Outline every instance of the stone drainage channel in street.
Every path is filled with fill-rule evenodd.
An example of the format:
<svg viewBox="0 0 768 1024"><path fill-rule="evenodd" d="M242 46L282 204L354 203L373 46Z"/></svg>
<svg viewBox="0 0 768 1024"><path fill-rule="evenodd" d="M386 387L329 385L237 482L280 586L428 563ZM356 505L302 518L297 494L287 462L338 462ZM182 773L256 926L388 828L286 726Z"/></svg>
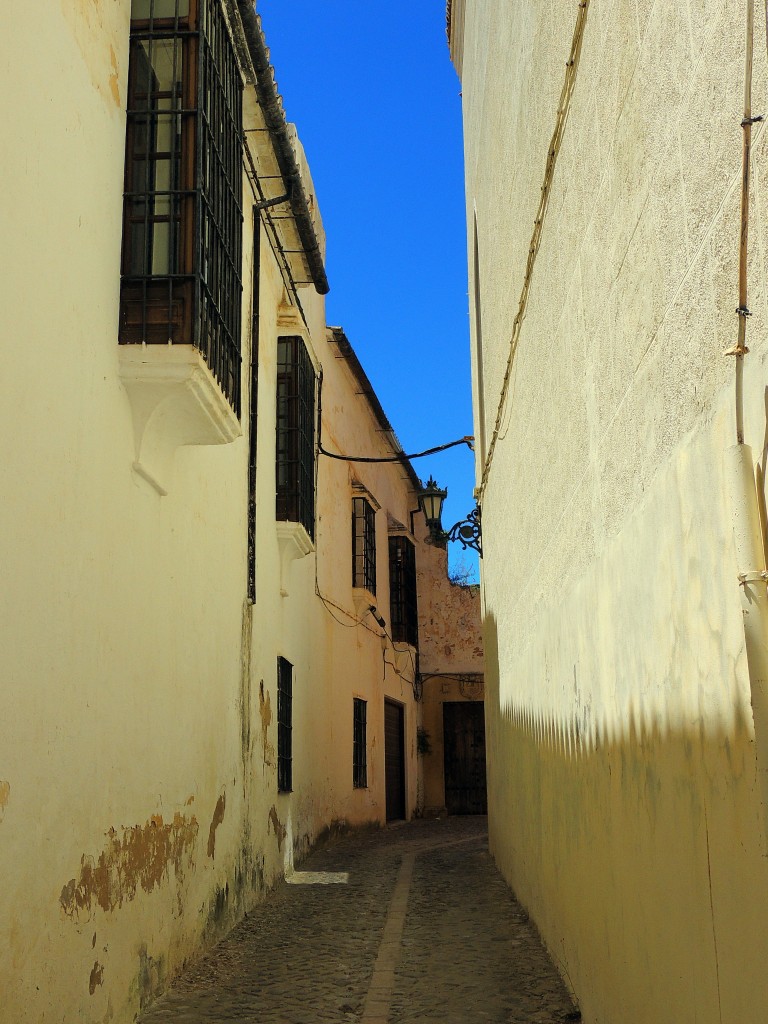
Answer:
<svg viewBox="0 0 768 1024"><path fill-rule="evenodd" d="M498 873L487 849L487 818L457 817L399 825L345 836L315 851L289 881L282 882L225 939L181 975L172 988L138 1019L141 1024L208 1024L229 1021L268 1024L407 1024L424 1021L445 1024L555 1024L580 1018L533 925Z"/></svg>

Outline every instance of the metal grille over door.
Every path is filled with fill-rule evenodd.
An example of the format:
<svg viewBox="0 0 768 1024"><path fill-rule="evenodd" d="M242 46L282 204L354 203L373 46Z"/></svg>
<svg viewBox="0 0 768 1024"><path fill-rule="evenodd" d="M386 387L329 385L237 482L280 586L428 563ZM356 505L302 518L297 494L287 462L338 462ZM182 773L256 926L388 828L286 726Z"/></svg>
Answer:
<svg viewBox="0 0 768 1024"><path fill-rule="evenodd" d="M444 733L445 801L448 814L487 814L485 739L484 704L481 700L462 702L447 702L443 703Z"/></svg>
<svg viewBox="0 0 768 1024"><path fill-rule="evenodd" d="M404 746L404 715L402 706L390 701L385 701L385 774L386 796L386 820L401 820L405 818L405 769Z"/></svg>

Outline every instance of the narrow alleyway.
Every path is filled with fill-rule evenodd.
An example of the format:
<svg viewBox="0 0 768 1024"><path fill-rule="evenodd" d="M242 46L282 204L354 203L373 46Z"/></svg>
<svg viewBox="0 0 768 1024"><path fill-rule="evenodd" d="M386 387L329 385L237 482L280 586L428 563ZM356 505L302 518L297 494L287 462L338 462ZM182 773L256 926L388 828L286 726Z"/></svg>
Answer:
<svg viewBox="0 0 768 1024"><path fill-rule="evenodd" d="M173 989L140 1018L140 1024L207 1024L220 1021L240 1021L252 1024L408 1024L412 1022L540 1024L578 1019L567 993L527 917L498 874L488 852L486 818L453 818L417 823L347 837L314 853L289 882L284 882L208 956L186 972Z"/></svg>

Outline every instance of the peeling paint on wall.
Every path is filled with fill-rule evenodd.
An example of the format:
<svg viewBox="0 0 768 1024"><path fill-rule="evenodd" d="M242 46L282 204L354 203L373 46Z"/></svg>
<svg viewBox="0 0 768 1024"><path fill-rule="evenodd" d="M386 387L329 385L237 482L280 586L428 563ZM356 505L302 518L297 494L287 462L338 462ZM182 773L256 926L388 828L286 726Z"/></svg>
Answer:
<svg viewBox="0 0 768 1024"><path fill-rule="evenodd" d="M269 813L269 823L271 823L274 833L277 839L278 849L282 852L282 844L285 839L287 833L287 829L279 820L275 806L273 805Z"/></svg>
<svg viewBox="0 0 768 1024"><path fill-rule="evenodd" d="M222 793L217 802L214 812L209 831L207 850L207 856L214 859L216 830L223 820L226 806L226 795Z"/></svg>
<svg viewBox="0 0 768 1024"><path fill-rule="evenodd" d="M89 990L90 996L94 994L97 987L103 985L104 966L95 961L92 969L90 973L89 986Z"/></svg>
<svg viewBox="0 0 768 1024"><path fill-rule="evenodd" d="M9 803L11 787L9 782L0 780L0 822L3 820L5 809Z"/></svg>
<svg viewBox="0 0 768 1024"><path fill-rule="evenodd" d="M194 817L187 819L176 813L173 823L165 824L161 816L153 816L145 825L122 829L120 833L112 827L107 834L107 846L96 859L87 855L82 855L79 878L72 878L61 890L60 903L65 915L74 918L91 914L94 905L106 911L112 910L135 898L138 888L148 892L168 878L171 866L177 879L182 877L192 861L194 845L198 834L198 823Z"/></svg>

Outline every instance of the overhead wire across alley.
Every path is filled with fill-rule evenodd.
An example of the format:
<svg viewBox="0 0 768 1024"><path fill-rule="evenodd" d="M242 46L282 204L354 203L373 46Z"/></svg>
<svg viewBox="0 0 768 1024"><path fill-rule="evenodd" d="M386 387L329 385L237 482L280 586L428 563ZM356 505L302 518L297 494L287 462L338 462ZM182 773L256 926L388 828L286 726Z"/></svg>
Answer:
<svg viewBox="0 0 768 1024"><path fill-rule="evenodd" d="M396 643L387 629L385 621L378 613L375 605L371 605L362 616L350 611L331 599L321 591L318 574L318 559L315 558L315 593L332 619L344 628L356 628L360 626L376 636L388 640L394 653L407 653L398 650ZM348 462L399 462L421 456L400 454L387 457L349 457L327 452L322 446L322 404L323 374L321 368L318 374L318 395L316 421L317 451L331 458ZM405 648L411 659L414 679L410 679L392 662L386 661L386 644L382 650L385 678L387 665L394 669L395 673L412 686L416 693L417 675L417 667L412 653L408 647ZM432 454L465 443L471 448L474 438L468 436L461 439L429 450L420 455ZM317 494L320 459L315 459L315 491ZM376 629L368 624L365 620L371 612L377 624ZM349 621L343 621L335 612L341 612Z"/></svg>
<svg viewBox="0 0 768 1024"><path fill-rule="evenodd" d="M364 456L348 456L330 452L323 448L322 444L317 445L319 454L341 461L364 463L389 463L400 462L404 459L411 460L424 457L444 451L462 444L467 445L471 451L474 451L474 436L467 435L459 439L413 454L400 453L395 455L378 457Z"/></svg>

